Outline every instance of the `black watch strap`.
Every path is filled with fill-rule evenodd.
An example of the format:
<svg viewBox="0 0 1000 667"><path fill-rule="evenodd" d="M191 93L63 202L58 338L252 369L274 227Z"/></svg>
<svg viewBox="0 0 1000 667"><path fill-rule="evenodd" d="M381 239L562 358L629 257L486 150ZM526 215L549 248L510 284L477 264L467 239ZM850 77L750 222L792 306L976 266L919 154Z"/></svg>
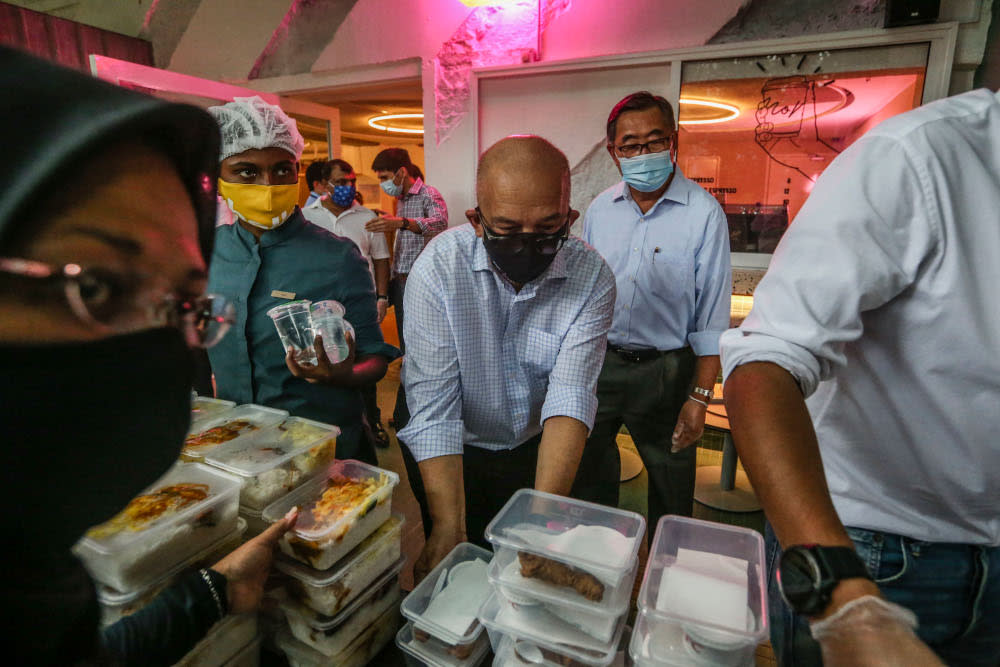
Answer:
<svg viewBox="0 0 1000 667"><path fill-rule="evenodd" d="M837 581L853 578L872 578L865 564L858 555L854 548L841 546L826 546L817 548L813 551L826 562L829 574Z"/></svg>

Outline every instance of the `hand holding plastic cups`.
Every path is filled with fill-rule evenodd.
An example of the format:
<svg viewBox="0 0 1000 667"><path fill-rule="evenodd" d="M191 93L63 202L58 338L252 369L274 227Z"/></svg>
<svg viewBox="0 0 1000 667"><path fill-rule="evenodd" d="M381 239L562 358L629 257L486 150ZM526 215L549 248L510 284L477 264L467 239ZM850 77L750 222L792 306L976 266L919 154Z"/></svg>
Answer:
<svg viewBox="0 0 1000 667"><path fill-rule="evenodd" d="M285 352L292 351L297 363L315 365L318 360L313 346L316 334L311 314L311 302L307 300L290 301L271 309L266 313L272 318Z"/></svg>
<svg viewBox="0 0 1000 667"><path fill-rule="evenodd" d="M346 335L349 331L351 338L355 337L353 327L344 318L345 310L342 304L333 300L326 300L313 303L311 307L312 317L315 333L322 337L324 348L331 363L339 363L348 357L349 351Z"/></svg>

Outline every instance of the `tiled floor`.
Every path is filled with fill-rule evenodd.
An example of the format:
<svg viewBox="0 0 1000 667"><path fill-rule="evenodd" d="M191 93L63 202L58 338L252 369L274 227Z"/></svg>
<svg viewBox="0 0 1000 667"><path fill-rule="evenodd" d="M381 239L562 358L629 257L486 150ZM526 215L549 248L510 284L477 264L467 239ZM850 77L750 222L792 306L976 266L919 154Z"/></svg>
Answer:
<svg viewBox="0 0 1000 667"><path fill-rule="evenodd" d="M403 537L403 547L407 560L401 576L401 584L405 591L412 589L412 565L423 547L424 540L419 508L409 486L398 443L392 430L387 428L390 434L390 447L377 451L380 466L399 473L401 480L393 496L393 512L402 514L406 520ZM638 476L620 485L619 507L646 515L647 474L644 469ZM399 382L400 362L396 361L390 365L387 375L378 385L378 400L385 425L391 415ZM696 504L695 517L762 529L762 518L757 512L753 515L724 515ZM708 431L698 452L698 465L720 465L722 443L720 433ZM759 647L756 656L756 666L761 667L773 667L776 663L770 645L766 643ZM634 448L630 438L626 433L619 437L620 446ZM644 562L646 554L642 553L641 558ZM640 585L637 579L636 592Z"/></svg>

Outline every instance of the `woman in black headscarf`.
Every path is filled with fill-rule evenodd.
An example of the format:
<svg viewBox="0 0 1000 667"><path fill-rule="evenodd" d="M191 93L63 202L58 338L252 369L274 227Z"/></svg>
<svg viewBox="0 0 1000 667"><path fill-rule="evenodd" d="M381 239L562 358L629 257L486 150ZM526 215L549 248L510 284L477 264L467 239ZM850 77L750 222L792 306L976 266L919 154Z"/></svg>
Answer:
<svg viewBox="0 0 1000 667"><path fill-rule="evenodd" d="M165 103L0 47L0 146L4 148L0 166L0 440L3 444L2 506L8 515L1 542L7 565L2 581L5 646L0 654L8 664L173 664L223 615L256 609L277 538L295 521L291 515L208 570L187 573L144 610L99 633L95 587L69 549L88 527L109 518L175 462L189 424L193 348L224 332L225 322L201 316L214 227L218 129L211 116L196 107Z"/></svg>

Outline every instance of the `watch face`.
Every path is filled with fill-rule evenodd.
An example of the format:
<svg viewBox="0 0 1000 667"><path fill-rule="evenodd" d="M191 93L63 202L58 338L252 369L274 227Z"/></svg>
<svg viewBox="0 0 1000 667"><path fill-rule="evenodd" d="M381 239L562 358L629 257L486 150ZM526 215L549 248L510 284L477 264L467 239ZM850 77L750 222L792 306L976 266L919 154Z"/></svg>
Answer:
<svg viewBox="0 0 1000 667"><path fill-rule="evenodd" d="M821 576L819 566L813 554L804 547L792 547L782 552L778 574L778 580L781 593L786 602L798 613L810 614L821 610L824 605L821 587Z"/></svg>

